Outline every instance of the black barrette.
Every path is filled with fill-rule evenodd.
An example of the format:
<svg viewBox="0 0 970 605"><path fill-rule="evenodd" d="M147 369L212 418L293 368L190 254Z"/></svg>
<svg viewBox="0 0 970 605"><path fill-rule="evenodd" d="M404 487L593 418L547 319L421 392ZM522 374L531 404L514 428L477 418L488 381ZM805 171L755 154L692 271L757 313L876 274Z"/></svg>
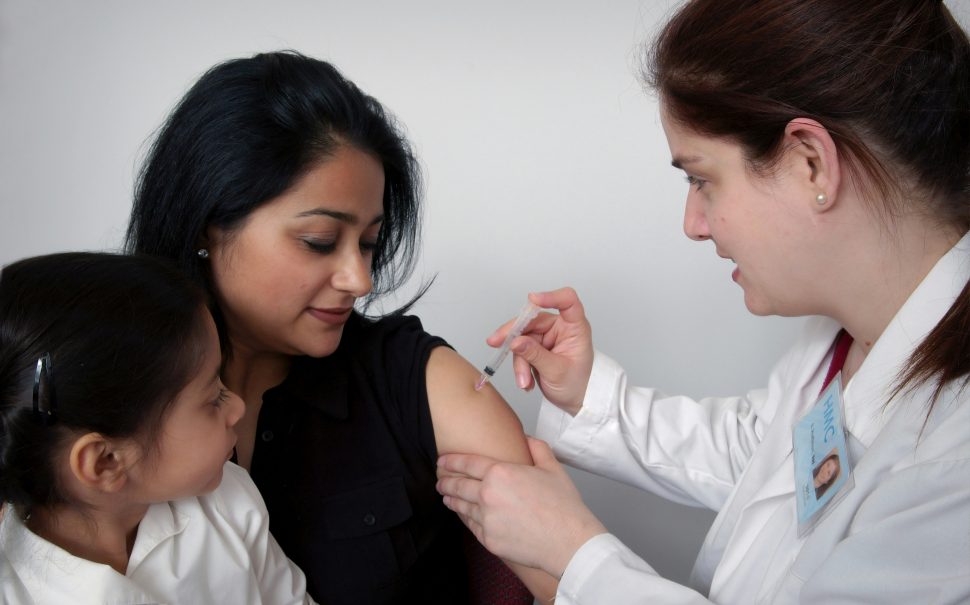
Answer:
<svg viewBox="0 0 970 605"><path fill-rule="evenodd" d="M53 383L50 353L46 353L38 359L34 375L33 390L33 408L34 416L46 426L51 425L55 420L54 411L55 413L56 402Z"/></svg>

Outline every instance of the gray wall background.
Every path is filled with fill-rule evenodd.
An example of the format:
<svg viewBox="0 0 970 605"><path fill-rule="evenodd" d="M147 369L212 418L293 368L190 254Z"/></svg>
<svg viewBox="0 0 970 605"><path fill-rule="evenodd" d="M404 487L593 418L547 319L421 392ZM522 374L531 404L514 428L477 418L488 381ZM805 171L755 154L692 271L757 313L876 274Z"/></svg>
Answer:
<svg viewBox="0 0 970 605"><path fill-rule="evenodd" d="M732 264L715 256L712 245L690 242L680 230L686 183L672 167L659 123L655 99L643 92L636 75L641 46L676 5L674 0L616 0L606 3L572 0L461 2L438 0L337 2L333 0L92 1L0 0L0 265L30 255L73 249L117 249L125 228L134 176L152 134L178 99L205 69L224 59L288 47L331 62L366 91L378 98L404 123L423 164L427 183L422 260L415 281L437 275L434 286L415 308L429 330L445 337L476 366L491 356L483 339L522 305L527 292L570 285L580 292L592 324L596 346L625 364L633 382L696 396L739 393L762 385L773 362L791 340L802 320L750 317L730 276ZM590 507L623 539L664 575L683 582L713 516L710 512L678 506L624 485L576 471L574 477ZM538 396L516 391L507 366L494 381L531 432L535 423ZM970 21L970 0L947 0L964 25Z"/></svg>

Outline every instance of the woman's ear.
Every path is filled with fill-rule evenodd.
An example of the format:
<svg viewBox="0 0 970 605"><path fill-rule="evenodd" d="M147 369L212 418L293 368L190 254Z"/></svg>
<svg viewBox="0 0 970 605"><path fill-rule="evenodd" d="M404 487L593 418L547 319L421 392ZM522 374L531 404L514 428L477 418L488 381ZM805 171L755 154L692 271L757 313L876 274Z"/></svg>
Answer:
<svg viewBox="0 0 970 605"><path fill-rule="evenodd" d="M75 478L84 488L107 493L117 492L126 484L128 472L138 453L133 451L134 445L127 442L123 443L107 438L100 433L86 433L76 440L71 448L69 461L71 472Z"/></svg>
<svg viewBox="0 0 970 605"><path fill-rule="evenodd" d="M792 120L786 125L784 147L790 153L795 177L804 185L806 201L811 204L814 211L819 213L829 211L837 205L841 178L840 164L836 146L828 130L816 120L800 117Z"/></svg>

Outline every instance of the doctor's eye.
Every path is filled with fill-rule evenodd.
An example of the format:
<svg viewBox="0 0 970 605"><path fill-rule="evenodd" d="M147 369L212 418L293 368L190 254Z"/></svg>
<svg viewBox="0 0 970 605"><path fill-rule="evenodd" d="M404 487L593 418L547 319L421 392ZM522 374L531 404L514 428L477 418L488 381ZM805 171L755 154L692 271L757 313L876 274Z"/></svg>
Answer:
<svg viewBox="0 0 970 605"><path fill-rule="evenodd" d="M700 190L707 181L691 175L686 175L685 179L690 186L695 188L696 190Z"/></svg>

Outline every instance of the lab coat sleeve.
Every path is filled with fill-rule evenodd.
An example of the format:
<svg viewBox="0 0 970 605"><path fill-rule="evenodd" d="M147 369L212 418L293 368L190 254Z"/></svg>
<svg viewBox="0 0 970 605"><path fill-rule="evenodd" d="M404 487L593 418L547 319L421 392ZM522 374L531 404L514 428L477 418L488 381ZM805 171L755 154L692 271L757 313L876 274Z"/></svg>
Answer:
<svg viewBox="0 0 970 605"><path fill-rule="evenodd" d="M665 605L688 605L711 603L705 597L691 589L661 577L649 565L630 550L611 534L601 534L589 540L573 556L560 581L555 601L556 605L589 605L603 603L614 605L639 605L645 603L655 603Z"/></svg>
<svg viewBox="0 0 970 605"><path fill-rule="evenodd" d="M542 401L536 435L549 442L558 458L567 464L639 487L679 503L718 510L723 505L765 432L772 410L765 407L768 389L751 391L746 396L695 400L681 396L666 396L655 389L628 386L626 374L616 362L597 350L594 356L594 365L581 410L573 418L547 401ZM769 383L779 382L777 369Z"/></svg>
<svg viewBox="0 0 970 605"><path fill-rule="evenodd" d="M218 493L221 498L220 508L236 527L246 546L261 595L261 603L285 605L315 605L315 601L307 594L305 576L298 566L288 559L269 531L269 518L264 502L258 490L245 470L233 463L227 463Z"/></svg>

